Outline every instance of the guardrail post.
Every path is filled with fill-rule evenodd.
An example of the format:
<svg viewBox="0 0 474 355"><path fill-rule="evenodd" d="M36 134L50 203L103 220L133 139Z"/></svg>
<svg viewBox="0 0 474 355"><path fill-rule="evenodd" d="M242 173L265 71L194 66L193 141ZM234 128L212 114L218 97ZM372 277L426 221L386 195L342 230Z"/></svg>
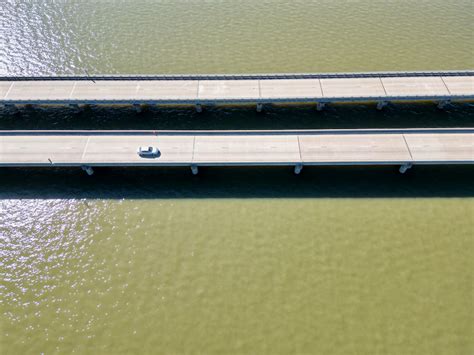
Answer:
<svg viewBox="0 0 474 355"><path fill-rule="evenodd" d="M263 108L263 104L261 103L257 103L256 110L258 113L262 112Z"/></svg>
<svg viewBox="0 0 474 355"><path fill-rule="evenodd" d="M449 100L441 100L443 101L439 101L437 107L439 108L437 109L442 109L447 108L445 107L451 104L451 101Z"/></svg>
<svg viewBox="0 0 474 355"><path fill-rule="evenodd" d="M197 175L199 171L198 168L198 166L196 165L191 165L191 170L193 175Z"/></svg>
<svg viewBox="0 0 474 355"><path fill-rule="evenodd" d="M406 163L406 164L401 165L399 169L399 172L402 174L407 173L405 172L414 166L410 163Z"/></svg>
<svg viewBox="0 0 474 355"><path fill-rule="evenodd" d="M201 113L203 109L201 103L200 105L199 103L195 105L196 111L197 113Z"/></svg>
<svg viewBox="0 0 474 355"><path fill-rule="evenodd" d="M381 110L388 105L388 102L386 101L379 101L377 104L377 110Z"/></svg>
<svg viewBox="0 0 474 355"><path fill-rule="evenodd" d="M90 176L94 174L94 171L92 167L88 166L82 166L81 168Z"/></svg>
<svg viewBox="0 0 474 355"><path fill-rule="evenodd" d="M325 108L326 104L327 103L322 102L318 102L317 105L317 111L321 111Z"/></svg>
<svg viewBox="0 0 474 355"><path fill-rule="evenodd" d="M299 164L295 165L294 169L294 173L297 175L299 175L301 172L303 168L303 165L302 164Z"/></svg>

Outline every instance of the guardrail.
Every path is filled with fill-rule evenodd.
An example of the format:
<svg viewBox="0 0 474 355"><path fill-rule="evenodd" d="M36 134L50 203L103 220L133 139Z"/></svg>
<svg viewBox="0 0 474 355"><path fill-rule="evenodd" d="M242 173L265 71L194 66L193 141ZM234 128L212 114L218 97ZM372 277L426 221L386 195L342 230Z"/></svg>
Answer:
<svg viewBox="0 0 474 355"><path fill-rule="evenodd" d="M155 74L104 74L82 75L73 74L69 75L53 75L21 76L17 75L13 76L0 76L0 81L43 81L66 80L80 81L103 80L111 81L116 80L220 80L261 80L284 79L321 79L344 78L375 78L379 77L383 78L394 77L423 77L446 76L474 76L474 70L449 70L445 71L398 71L376 72L326 73L279 73L257 74Z"/></svg>

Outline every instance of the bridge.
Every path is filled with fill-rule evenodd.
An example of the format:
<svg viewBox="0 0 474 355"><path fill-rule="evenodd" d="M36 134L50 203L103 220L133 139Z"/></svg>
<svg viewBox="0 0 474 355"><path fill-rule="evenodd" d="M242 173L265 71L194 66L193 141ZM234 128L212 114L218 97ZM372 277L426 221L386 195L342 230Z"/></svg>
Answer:
<svg viewBox="0 0 474 355"><path fill-rule="evenodd" d="M474 164L474 127L466 129L387 129L276 131L7 131L0 131L0 167L81 167L89 174L93 174L93 167L128 166L183 166L190 167L194 175L198 173L198 168L202 166L291 166L298 175L304 166L345 165L399 165L401 174L414 165L420 164ZM160 150L161 156L154 158L143 158L137 155L138 146L154 146Z"/></svg>
<svg viewBox="0 0 474 355"><path fill-rule="evenodd" d="M204 105L235 104L255 104L260 112L265 104L292 103L316 103L319 111L327 104L342 102L356 103L377 102L377 109L381 109L389 102L435 101L441 109L452 101L474 101L474 71L439 71L437 72L388 72L366 73L299 74L213 75L174 75L130 76L126 75L21 77L0 77L0 103L6 106L27 105L69 105L77 108L81 105L134 105L139 111L143 105L194 105L199 113Z"/></svg>

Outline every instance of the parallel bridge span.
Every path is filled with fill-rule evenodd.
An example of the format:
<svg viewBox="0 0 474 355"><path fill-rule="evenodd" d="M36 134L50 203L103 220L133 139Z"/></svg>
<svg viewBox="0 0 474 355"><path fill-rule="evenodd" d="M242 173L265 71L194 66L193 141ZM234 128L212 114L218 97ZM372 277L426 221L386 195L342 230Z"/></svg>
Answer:
<svg viewBox="0 0 474 355"><path fill-rule="evenodd" d="M0 131L0 167L81 167L92 175L94 167L117 166L187 166L196 174L199 166L292 166L297 174L302 170L303 166L320 165L399 165L402 173L415 164L474 164L474 127L464 129L405 129L363 130L315 130L293 131L102 131ZM155 158L142 158L137 155L138 146L154 146L160 149L161 155Z"/></svg>
<svg viewBox="0 0 474 355"><path fill-rule="evenodd" d="M474 101L474 71L443 71L439 72L395 72L304 74L270 74L208 75L134 75L59 76L37 77L0 77L0 104L7 105L41 104L64 105L120 105L129 104L138 106L143 105L195 105L199 112L204 105L229 104L257 104L257 109L261 110L263 104L280 103L318 103L318 109L322 109L325 104L337 102L378 102L378 109L383 108L389 101L436 101L442 107L452 101Z"/></svg>

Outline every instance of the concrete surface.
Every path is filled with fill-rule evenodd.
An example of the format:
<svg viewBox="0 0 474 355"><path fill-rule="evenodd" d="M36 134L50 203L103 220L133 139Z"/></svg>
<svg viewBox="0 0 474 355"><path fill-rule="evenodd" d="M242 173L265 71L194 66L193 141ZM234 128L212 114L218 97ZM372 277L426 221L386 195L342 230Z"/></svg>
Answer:
<svg viewBox="0 0 474 355"><path fill-rule="evenodd" d="M451 134L447 135L441 134L411 134L409 135L405 135L406 140L412 154L414 161L465 161L474 159L474 135L466 136L462 134Z"/></svg>
<svg viewBox="0 0 474 355"><path fill-rule="evenodd" d="M309 98L322 97L321 85L319 79L282 79L280 80L260 80L261 98L265 99L286 98Z"/></svg>
<svg viewBox="0 0 474 355"><path fill-rule="evenodd" d="M321 79L322 92L325 98L358 97L368 97L366 98L375 97L386 96L383 86L379 78L362 78L344 79Z"/></svg>
<svg viewBox="0 0 474 355"><path fill-rule="evenodd" d="M199 82L198 99L209 100L237 100L246 99L257 100L259 97L259 84L257 80L203 80Z"/></svg>
<svg viewBox="0 0 474 355"><path fill-rule="evenodd" d="M133 101L136 95L138 86L138 82L130 81L100 81L95 82L89 81L76 81L70 97L71 100L129 100Z"/></svg>
<svg viewBox="0 0 474 355"><path fill-rule="evenodd" d="M199 81L191 81L177 80L175 81L142 81L138 82L138 88L136 94L135 99L140 100L153 100L158 98L165 100L197 100L198 85Z"/></svg>
<svg viewBox="0 0 474 355"><path fill-rule="evenodd" d="M190 136L166 137L157 137L153 135L131 136L120 135L116 136L91 136L87 148L84 152L82 160L82 164L94 164L104 162L117 164L150 163L158 162L163 163L171 162L175 163L188 162L192 161L194 137ZM141 158L137 153L138 146L149 146L158 147L161 153L160 158Z"/></svg>
<svg viewBox="0 0 474 355"><path fill-rule="evenodd" d="M381 80L388 96L399 96L403 97L408 96L449 96L450 94L445 85L440 77L425 77L421 78L407 77L401 78L382 78Z"/></svg>
<svg viewBox="0 0 474 355"><path fill-rule="evenodd" d="M301 153L302 159L304 163L319 162L383 162L387 161L400 162L406 162L411 161L411 157L406 145L402 134L355 135L309 135L300 137Z"/></svg>
<svg viewBox="0 0 474 355"><path fill-rule="evenodd" d="M23 81L15 82L8 94L8 97L12 97L21 100L27 100L31 98L35 98L35 100L69 100L74 86L76 85L76 82L72 82L62 81L54 83L54 85L48 81L37 81L33 82Z"/></svg>
<svg viewBox="0 0 474 355"><path fill-rule="evenodd" d="M264 135L260 136L256 135L242 135L204 136L196 136L193 162L206 163L204 162L221 163L259 163L263 162L272 163L296 163L300 161L300 158L297 135L282 135L270 136Z"/></svg>
<svg viewBox="0 0 474 355"><path fill-rule="evenodd" d="M149 131L108 133L100 132L52 132L42 133L30 132L0 131L0 166L47 166L56 165L73 166L88 165L93 166L158 165L211 165L215 166L236 165L314 165L365 164L369 165L410 163L417 164L474 164L474 128L464 129L394 130L351 130L317 131L217 132L207 132L192 131L180 133L154 132ZM136 152L139 146L157 146L161 152L161 156L156 158L140 158Z"/></svg>
<svg viewBox="0 0 474 355"><path fill-rule="evenodd" d="M471 95L474 91L474 77L441 77L449 90L450 94L455 95Z"/></svg>
<svg viewBox="0 0 474 355"><path fill-rule="evenodd" d="M35 164L48 166L52 163L67 163L71 165L81 164L82 155L85 150L88 136L72 136L59 134L53 137L41 135L25 136L0 136L0 165L7 165L11 163L21 165Z"/></svg>
<svg viewBox="0 0 474 355"><path fill-rule="evenodd" d="M351 98L358 98L354 102L388 98L399 100L413 101L431 99L474 100L474 76L421 76L415 77L336 78L324 79L286 79L190 80L95 80L50 80L0 81L0 103L23 104L34 103L57 104L80 103L88 104L101 103L109 104L118 103L154 103L193 104L246 102L251 103L259 102L274 103L292 101L351 101Z"/></svg>

